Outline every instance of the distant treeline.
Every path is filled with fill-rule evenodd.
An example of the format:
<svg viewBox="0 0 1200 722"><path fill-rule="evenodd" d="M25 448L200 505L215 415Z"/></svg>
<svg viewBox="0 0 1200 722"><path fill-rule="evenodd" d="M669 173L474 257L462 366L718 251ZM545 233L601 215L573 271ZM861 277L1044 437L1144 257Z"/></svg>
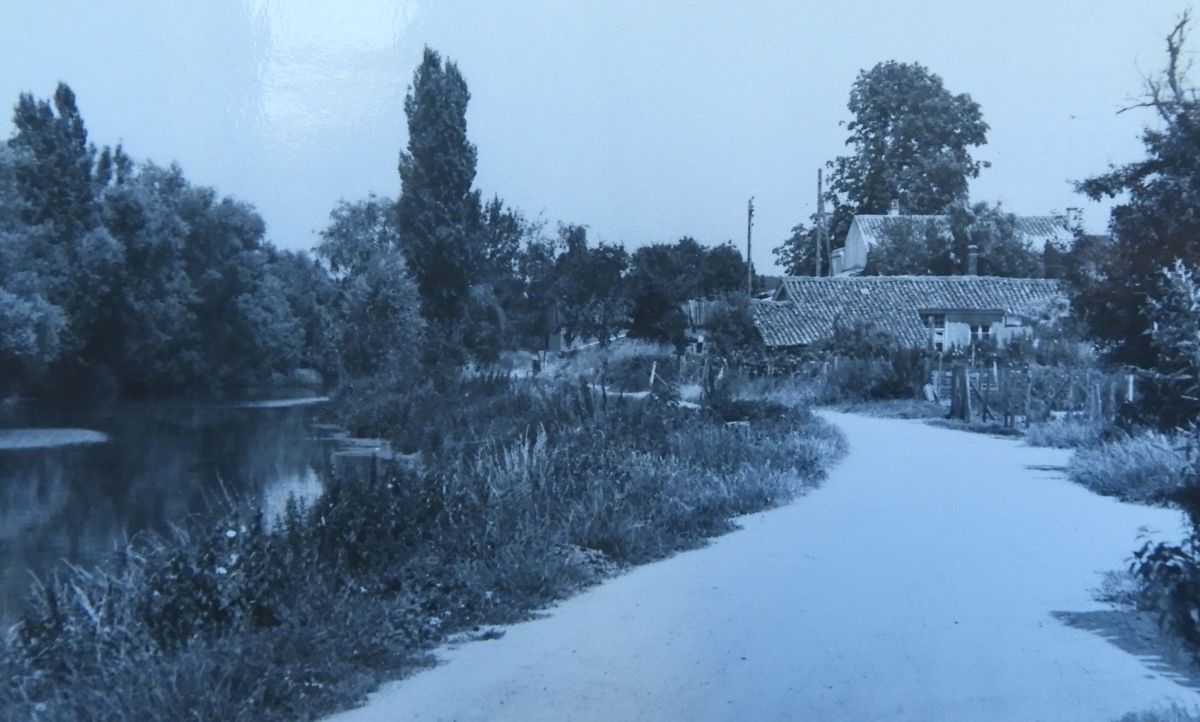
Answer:
<svg viewBox="0 0 1200 722"><path fill-rule="evenodd" d="M403 191L397 200L374 196L335 207L315 254L280 250L267 241L265 223L251 205L189 182L179 167L136 161L121 147L99 147L90 141L72 89L61 83L50 101L21 94L14 111L14 133L0 149L0 393L161 395L364 377L410 378L422 368L491 363L507 348L542 349L551 334L607 340L623 328L640 337L681 341L684 322L678 303L691 297L715 297L744 287L744 259L731 244L705 247L690 238L641 248L631 254L618 244L589 244L585 226L531 221L496 197L485 204L473 187L476 148L465 139L466 86L454 65L427 50L405 104L411 140L399 163Z"/></svg>

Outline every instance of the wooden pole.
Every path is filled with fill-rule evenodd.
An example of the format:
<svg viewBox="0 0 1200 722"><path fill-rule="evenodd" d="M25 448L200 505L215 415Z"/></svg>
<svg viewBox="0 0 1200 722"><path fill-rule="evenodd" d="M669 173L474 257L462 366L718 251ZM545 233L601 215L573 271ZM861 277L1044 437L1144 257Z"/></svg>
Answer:
<svg viewBox="0 0 1200 722"><path fill-rule="evenodd" d="M751 240L754 210L753 195L748 202L747 227L747 249L746 256L747 278L747 290L749 298L753 299L753 270L751 258Z"/></svg>
<svg viewBox="0 0 1200 722"><path fill-rule="evenodd" d="M815 276L818 277L822 276L822 253L824 230L823 185L822 169L819 166L817 177L818 186L817 191L817 227L814 236L814 242L816 246L814 256Z"/></svg>

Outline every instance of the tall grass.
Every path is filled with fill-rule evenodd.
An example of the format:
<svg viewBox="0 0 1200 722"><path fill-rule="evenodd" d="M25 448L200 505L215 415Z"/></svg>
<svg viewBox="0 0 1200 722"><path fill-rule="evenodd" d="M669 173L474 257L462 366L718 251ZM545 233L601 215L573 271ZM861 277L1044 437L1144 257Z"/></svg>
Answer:
<svg viewBox="0 0 1200 722"><path fill-rule="evenodd" d="M1095 446L1101 442L1108 427L1107 423L1080 416L1069 416L1065 418L1032 423L1025 433L1026 443L1032 446L1058 448L1082 448Z"/></svg>
<svg viewBox="0 0 1200 722"><path fill-rule="evenodd" d="M338 479L309 508L292 507L274 528L247 510L232 509L220 520L195 521L168 538L140 536L113 566L101 571L67 570L37 590L30 613L10 634L0 658L0 717L15 720L207 719L252 720L310 719L353 704L380 681L424 664L424 651L453 631L512 620L620 568L687 549L731 527L731 516L770 507L812 485L844 448L837 433L804 410L761 402L738 408L691 410L660 401L607 397L586 386L474 379L440 392L424 389L407 413L444 411L425 420L444 435L435 443L400 429L422 453L423 467ZM730 414L749 419L748 425L727 426Z"/></svg>
<svg viewBox="0 0 1200 722"><path fill-rule="evenodd" d="M1188 481L1188 459L1180 441L1158 432L1146 431L1092 447L1079 449L1069 463L1068 474L1071 479L1100 494L1118 497L1122 500L1163 505Z"/></svg>

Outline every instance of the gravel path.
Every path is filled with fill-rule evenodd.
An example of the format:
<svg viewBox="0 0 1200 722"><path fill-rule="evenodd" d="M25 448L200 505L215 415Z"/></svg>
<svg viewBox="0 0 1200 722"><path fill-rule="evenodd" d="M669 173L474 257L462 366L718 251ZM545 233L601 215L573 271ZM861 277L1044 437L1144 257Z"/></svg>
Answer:
<svg viewBox="0 0 1200 722"><path fill-rule="evenodd" d="M851 452L820 489L784 508L745 518L743 528L704 548L634 570L556 606L546 618L509 627L503 638L438 650L446 664L385 687L362 708L334 718L342 722L421 720L1066 720L1104 721L1172 699L1194 705L1200 697L1151 660L1127 653L1096 632L1060 622L1064 612L1103 619L1105 606L1091 599L1104 571L1124 566L1142 526L1173 536L1179 533L1181 518L1173 512L1128 505L1094 495L1062 479L1067 452L1028 448L1017 442L900 421L828 413L849 439Z"/></svg>

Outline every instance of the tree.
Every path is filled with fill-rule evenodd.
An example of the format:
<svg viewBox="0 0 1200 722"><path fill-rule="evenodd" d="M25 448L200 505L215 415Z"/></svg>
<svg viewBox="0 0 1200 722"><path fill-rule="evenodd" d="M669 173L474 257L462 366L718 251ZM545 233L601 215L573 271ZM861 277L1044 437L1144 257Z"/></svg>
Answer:
<svg viewBox="0 0 1200 722"><path fill-rule="evenodd" d="M146 165L132 178L111 190L104 198L103 211L106 225L122 247L124 256L118 295L108 332L112 342L102 360L123 380L124 390L136 395L159 393L203 383L206 375L201 349L204 340L198 336L197 315L202 302L183 257L189 230L178 208L188 187L180 169Z"/></svg>
<svg viewBox="0 0 1200 722"><path fill-rule="evenodd" d="M558 331L555 290L556 280L556 261L559 251L558 239L534 233L528 237L518 256L518 273L522 287L521 301L516 320L518 331L524 342L539 350L545 349L549 338Z"/></svg>
<svg viewBox="0 0 1200 722"><path fill-rule="evenodd" d="M298 258L279 254L265 239L265 225L253 207L188 182L177 165L164 168L148 163L136 168L121 146L97 150L90 142L73 92L60 83L51 103L22 94L14 110L14 132L0 152L0 297L8 309L0 323L0 372L24 387L53 378L52 392L122 392L139 395L268 384L319 358L309 346L319 341L315 330L323 325L315 299L320 293L322 271Z"/></svg>
<svg viewBox="0 0 1200 722"><path fill-rule="evenodd" d="M1017 217L998 206L985 203L968 204L964 202L954 204L948 208L944 219L922 219L900 218L885 227L881 241L871 248L864 275L961 275L969 272L970 246L975 246L977 257L977 273L981 275L1015 277L1037 277L1042 275L1042 260L1017 227Z"/></svg>
<svg viewBox="0 0 1200 722"><path fill-rule="evenodd" d="M948 211L951 236L954 244L952 262L963 272L969 253L969 245L975 245L978 255L978 272L981 275L1015 277L1038 277L1044 274L1040 257L1017 227L1017 219L1015 215L1006 211L998 204L993 206L982 202L973 204L961 203L952 205Z"/></svg>
<svg viewBox="0 0 1200 722"><path fill-rule="evenodd" d="M58 359L60 351L60 342L65 326L65 317L62 311L39 296L26 298L7 292L0 286L0 392L9 392L17 390L16 383L22 379L37 378L44 374L51 363Z"/></svg>
<svg viewBox="0 0 1200 722"><path fill-rule="evenodd" d="M816 256L819 251L821 258L821 275L829 275L831 267L831 261L823 245L818 243L818 226L801 223L793 227L791 235L772 251L780 265L788 276L811 276L816 274Z"/></svg>
<svg viewBox="0 0 1200 722"><path fill-rule="evenodd" d="M835 202L833 238L843 237L853 214L879 214L887 212L892 202L897 201L906 214L934 214L944 212L951 204L966 197L969 182L988 164L973 159L969 149L985 144L987 127L978 104L968 94L952 94L944 88L941 78L920 64L887 61L859 74L852 87L848 107L854 117L846 126L850 133L847 143L854 151L831 162L829 197Z"/></svg>
<svg viewBox="0 0 1200 722"><path fill-rule="evenodd" d="M1092 259L1088 273L1072 270L1073 307L1084 321L1089 332L1112 360L1151 369L1158 367L1162 351L1152 343L1153 316L1151 304L1167 295L1167 278L1162 272L1179 261L1194 274L1200 266L1200 147L1200 102L1182 67L1183 48L1190 19L1185 13L1167 37L1168 63L1163 74L1147 80L1146 98L1135 106L1155 110L1158 126L1146 129L1142 135L1147 157L1077 184L1080 191L1095 199L1125 195L1127 200L1113 209L1110 224L1113 240L1110 248Z"/></svg>
<svg viewBox="0 0 1200 722"><path fill-rule="evenodd" d="M568 224L559 226L560 241L565 250L555 260L554 295L563 332L568 342L576 338L594 338L602 345L606 345L625 316L626 305L623 290L624 275L629 263L628 254L622 246L600 242L595 248L588 248L586 227Z"/></svg>
<svg viewBox="0 0 1200 722"><path fill-rule="evenodd" d="M437 324L451 327L463 316L470 291L484 262L480 230L480 194L472 189L476 168L476 148L467 138L465 112L471 94L455 63L443 60L427 46L405 101L409 137L406 151L401 154L398 167L403 189L397 206L400 243L421 295L424 317Z"/></svg>
<svg viewBox="0 0 1200 722"><path fill-rule="evenodd" d="M1163 294L1150 300L1148 311L1155 320L1150 336L1153 347L1158 354L1157 363L1162 379L1160 385L1166 402L1160 410L1160 418L1172 427L1180 427L1200 418L1200 284L1194 274L1182 260L1176 260L1173 267L1163 271Z"/></svg>
<svg viewBox="0 0 1200 722"><path fill-rule="evenodd" d="M737 248L730 241L707 249L704 255L701 268L700 291L705 298L715 298L744 289L746 278L746 264Z"/></svg>
<svg viewBox="0 0 1200 722"><path fill-rule="evenodd" d="M884 227L881 240L871 247L863 275L951 275L965 272L965 267L961 267L954 255L954 244L946 224L931 219L908 219Z"/></svg>
<svg viewBox="0 0 1200 722"><path fill-rule="evenodd" d="M391 204L371 194L366 200L353 203L342 202L330 213L330 224L322 233L316 252L329 268L337 293L332 312L343 373L352 379L382 375L394 383L413 379L420 359L424 324L419 312L420 297L398 245L398 234Z"/></svg>
<svg viewBox="0 0 1200 722"><path fill-rule="evenodd" d="M746 265L737 249L730 243L707 248L688 235L671 244L651 244L637 249L632 256L626 286L630 305L630 336L681 343L687 322L681 308L685 302L695 299L714 299L745 288Z"/></svg>
<svg viewBox="0 0 1200 722"><path fill-rule="evenodd" d="M7 143L14 152L13 178L20 201L20 219L23 225L18 268L26 283L37 283L37 289L27 289L64 310L67 325L63 338L63 361L78 368L82 358L106 342L103 331L112 304L115 278L121 265L121 249L102 224L98 194L113 175L106 170L103 176L96 173L96 149L88 143L88 135L73 92L66 84L58 84L52 101L37 100L29 93L21 94L14 110L13 123L15 131Z"/></svg>

